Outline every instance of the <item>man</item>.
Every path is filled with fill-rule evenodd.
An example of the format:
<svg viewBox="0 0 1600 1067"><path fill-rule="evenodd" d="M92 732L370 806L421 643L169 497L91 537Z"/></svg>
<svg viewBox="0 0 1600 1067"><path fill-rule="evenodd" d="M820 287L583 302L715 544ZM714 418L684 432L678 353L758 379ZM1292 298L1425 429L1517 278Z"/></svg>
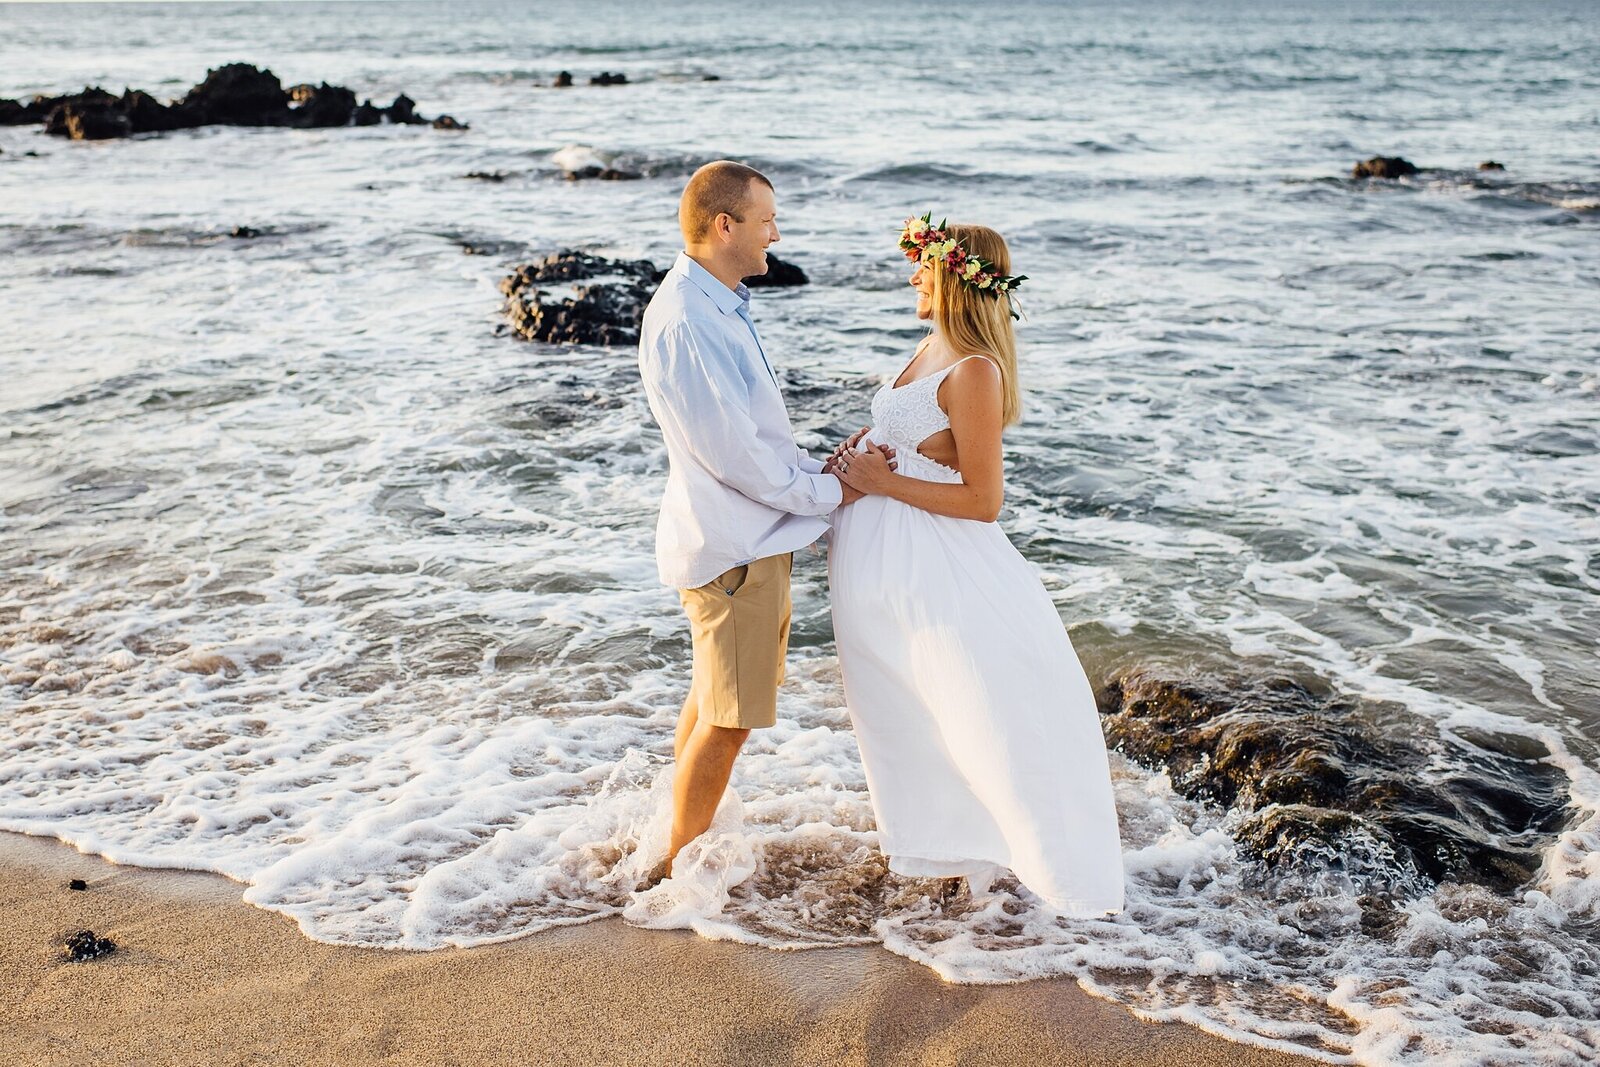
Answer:
<svg viewBox="0 0 1600 1067"><path fill-rule="evenodd" d="M825 515L860 497L796 444L777 380L750 316L748 290L741 279L767 273L766 247L779 240L774 187L760 172L733 161L714 161L696 171L681 196L678 217L685 245L644 313L639 354L642 382L668 451L669 473L657 527L657 561L662 582L677 589L691 626L693 657L691 688L676 729L673 827L668 855L640 888L670 877L677 852L707 829L730 778L734 760L751 729L774 726L790 626L790 573L794 551L815 542L829 527Z"/></svg>

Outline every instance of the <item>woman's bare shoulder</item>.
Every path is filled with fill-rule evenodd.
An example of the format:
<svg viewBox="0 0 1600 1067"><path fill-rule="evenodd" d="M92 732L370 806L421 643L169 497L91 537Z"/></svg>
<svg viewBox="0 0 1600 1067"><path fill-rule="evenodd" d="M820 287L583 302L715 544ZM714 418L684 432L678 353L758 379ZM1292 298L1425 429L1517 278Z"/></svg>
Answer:
<svg viewBox="0 0 1600 1067"><path fill-rule="evenodd" d="M937 400L947 413L955 400L981 407L1000 404L1002 400L1002 381L998 365L984 353L976 353L980 358L966 357L954 365L939 386Z"/></svg>

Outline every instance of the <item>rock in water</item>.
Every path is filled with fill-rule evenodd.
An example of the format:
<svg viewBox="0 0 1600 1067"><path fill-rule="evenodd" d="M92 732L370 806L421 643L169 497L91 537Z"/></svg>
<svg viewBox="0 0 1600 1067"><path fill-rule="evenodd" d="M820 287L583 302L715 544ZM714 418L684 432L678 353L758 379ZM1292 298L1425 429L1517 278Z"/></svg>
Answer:
<svg viewBox="0 0 1600 1067"><path fill-rule="evenodd" d="M1244 851L1272 869L1324 864L1392 889L1421 889L1425 882L1455 881L1482 884L1505 893L1526 882L1539 865L1541 840L1559 832L1567 802L1563 774L1529 754L1489 738L1451 763L1441 764L1437 740L1419 736L1403 723L1386 725L1375 710L1283 678L1235 685L1210 679L1172 680L1134 672L1111 680L1099 698L1108 743L1136 761L1165 771L1181 794L1247 813L1234 834Z"/></svg>
<svg viewBox="0 0 1600 1067"><path fill-rule="evenodd" d="M320 86L300 85L290 91L292 124L303 128L323 128L344 126L348 124L356 106L356 95L352 90L323 82Z"/></svg>
<svg viewBox="0 0 1600 1067"><path fill-rule="evenodd" d="M251 126L287 125L289 96L273 72L244 63L231 63L208 71L205 80L192 88L177 106L197 117L200 123Z"/></svg>
<svg viewBox="0 0 1600 1067"><path fill-rule="evenodd" d="M573 77L571 73L567 71L561 71L557 76L552 83L552 87L563 88L573 87Z"/></svg>
<svg viewBox="0 0 1600 1067"><path fill-rule="evenodd" d="M449 130L466 130L470 128L469 124L462 123L450 116L449 114L438 116L431 124L434 129Z"/></svg>
<svg viewBox="0 0 1600 1067"><path fill-rule="evenodd" d="M1505 165L1495 161L1485 161L1478 164L1477 170L1482 171L1506 171Z"/></svg>
<svg viewBox="0 0 1600 1067"><path fill-rule="evenodd" d="M751 276L742 280L747 287L785 287L806 285L810 281L801 268L768 252L767 257L768 270L765 274Z"/></svg>
<svg viewBox="0 0 1600 1067"><path fill-rule="evenodd" d="M390 122L401 124L420 124L424 121L415 114L415 102L403 93L397 96L386 111L386 115Z"/></svg>
<svg viewBox="0 0 1600 1067"><path fill-rule="evenodd" d="M620 72L604 72L589 79L589 84L595 86L606 86L627 84L628 80L625 74Z"/></svg>
<svg viewBox="0 0 1600 1067"><path fill-rule="evenodd" d="M399 124L427 124L415 113L415 102L401 93L389 108L380 108L367 101L358 105L355 92L339 86L302 84L285 91L274 74L245 63L233 63L208 71L206 79L168 107L142 91L126 90L120 98L95 87L64 97L37 97L29 104L0 100L0 124L45 123L47 133L79 139L100 139L138 133L191 128L203 125L286 126L309 128L373 125L386 121ZM466 126L445 115L433 124L439 128L462 129Z"/></svg>
<svg viewBox="0 0 1600 1067"><path fill-rule="evenodd" d="M83 962L105 956L115 951L117 946L110 939L97 937L91 930L81 930L67 937L65 944L65 952L68 959L74 962Z"/></svg>
<svg viewBox="0 0 1600 1067"><path fill-rule="evenodd" d="M1391 179L1403 177L1418 173L1418 168L1409 161L1399 157L1372 157L1371 159L1356 164L1352 171L1352 178L1382 178Z"/></svg>
<svg viewBox="0 0 1600 1067"><path fill-rule="evenodd" d="M647 260L612 260L575 250L563 250L533 264L520 266L499 285L508 300L506 311L513 331L522 338L547 343L616 345L637 343L644 309L663 273ZM570 297L557 297L542 286L606 278L575 287Z"/></svg>
<svg viewBox="0 0 1600 1067"><path fill-rule="evenodd" d="M51 113L51 124L57 128L52 130L75 140L100 140L124 137L133 132L129 116L116 103L110 104L65 104Z"/></svg>
<svg viewBox="0 0 1600 1067"><path fill-rule="evenodd" d="M612 181L627 180L637 180L643 177L640 173L595 165L587 165L574 170L564 171L564 178L569 181L575 181L589 179L595 179Z"/></svg>

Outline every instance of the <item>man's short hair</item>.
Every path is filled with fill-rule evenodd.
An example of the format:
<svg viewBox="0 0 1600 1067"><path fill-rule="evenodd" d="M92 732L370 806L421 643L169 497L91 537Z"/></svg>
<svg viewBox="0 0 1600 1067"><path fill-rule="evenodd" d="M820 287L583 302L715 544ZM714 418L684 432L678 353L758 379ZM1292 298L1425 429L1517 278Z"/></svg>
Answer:
<svg viewBox="0 0 1600 1067"><path fill-rule="evenodd" d="M771 189L773 183L758 171L741 163L727 160L717 160L701 166L689 180L680 200L679 221L686 242L694 243L706 238L717 215L725 213L742 223L751 199L750 190L752 181L758 181Z"/></svg>

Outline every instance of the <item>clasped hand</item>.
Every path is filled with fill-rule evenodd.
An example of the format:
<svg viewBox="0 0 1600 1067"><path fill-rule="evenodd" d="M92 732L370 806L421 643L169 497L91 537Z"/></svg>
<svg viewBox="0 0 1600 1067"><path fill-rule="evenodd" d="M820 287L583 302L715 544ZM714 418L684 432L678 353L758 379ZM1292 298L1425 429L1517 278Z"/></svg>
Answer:
<svg viewBox="0 0 1600 1067"><path fill-rule="evenodd" d="M864 427L839 445L824 464L824 473L834 474L847 487L846 502L862 495L884 492L898 464L894 447L867 441L864 450L856 450L869 428Z"/></svg>

